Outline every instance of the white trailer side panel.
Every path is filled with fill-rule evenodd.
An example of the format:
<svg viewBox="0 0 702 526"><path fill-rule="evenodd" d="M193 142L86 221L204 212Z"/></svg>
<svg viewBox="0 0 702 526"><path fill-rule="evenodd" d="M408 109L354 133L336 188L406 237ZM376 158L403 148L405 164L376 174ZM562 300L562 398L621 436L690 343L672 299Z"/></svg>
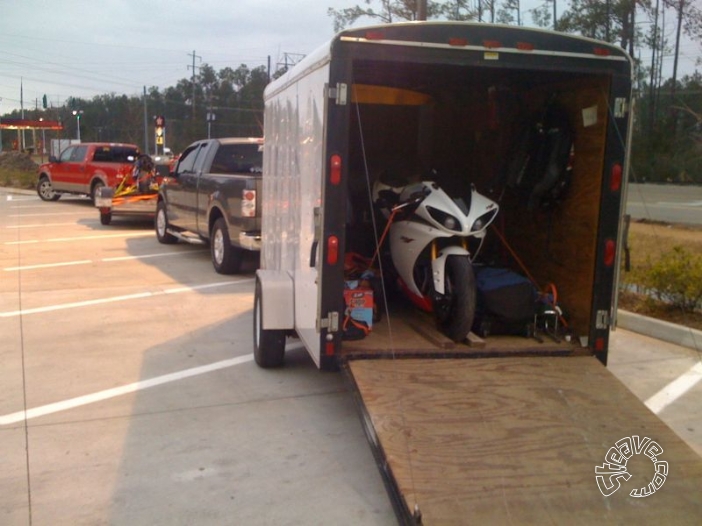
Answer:
<svg viewBox="0 0 702 526"><path fill-rule="evenodd" d="M295 329L316 362L319 356L319 338L316 322L318 318L317 266L310 266L315 233L315 209L320 209L324 171L324 133L325 89L329 76L329 61L323 60L315 63L300 80L287 84L286 76L271 85L266 93L265 145L263 191L263 233L261 256L261 268L289 272L294 282Z"/></svg>

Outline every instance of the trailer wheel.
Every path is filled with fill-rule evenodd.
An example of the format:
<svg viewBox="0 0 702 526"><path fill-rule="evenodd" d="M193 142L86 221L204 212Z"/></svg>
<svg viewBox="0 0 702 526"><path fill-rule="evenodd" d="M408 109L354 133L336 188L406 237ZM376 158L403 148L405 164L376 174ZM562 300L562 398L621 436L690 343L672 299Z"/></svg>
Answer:
<svg viewBox="0 0 702 526"><path fill-rule="evenodd" d="M475 278L470 262L466 256L449 256L446 261L445 276L445 295L441 298L437 298L434 303L434 311L439 328L450 338L457 343L466 339L471 329L475 315L476 293Z"/></svg>
<svg viewBox="0 0 702 526"><path fill-rule="evenodd" d="M168 223L166 209L164 201L159 201L157 205L157 210L154 222L157 239L161 244L172 244L176 243L178 239L168 232Z"/></svg>
<svg viewBox="0 0 702 526"><path fill-rule="evenodd" d="M224 218L220 218L215 221L210 236L210 245L212 262L215 270L221 274L234 274L240 270L242 257L241 250L231 245L226 222Z"/></svg>
<svg viewBox="0 0 702 526"><path fill-rule="evenodd" d="M104 187L105 185L102 181L98 179L93 184L91 188L90 198L93 204L95 204L95 203L99 189Z"/></svg>
<svg viewBox="0 0 702 526"><path fill-rule="evenodd" d="M283 366L284 361L286 330L266 330L262 328L262 291L259 279L256 279L254 303L253 324L254 358L257 365L263 368L271 368Z"/></svg>
<svg viewBox="0 0 702 526"><path fill-rule="evenodd" d="M100 221L102 225L110 225L112 216L111 212L101 212L100 215Z"/></svg>
<svg viewBox="0 0 702 526"><path fill-rule="evenodd" d="M62 196L58 193L54 192L51 182L47 176L43 175L39 180L37 186L37 193L40 198L44 201L56 201Z"/></svg>

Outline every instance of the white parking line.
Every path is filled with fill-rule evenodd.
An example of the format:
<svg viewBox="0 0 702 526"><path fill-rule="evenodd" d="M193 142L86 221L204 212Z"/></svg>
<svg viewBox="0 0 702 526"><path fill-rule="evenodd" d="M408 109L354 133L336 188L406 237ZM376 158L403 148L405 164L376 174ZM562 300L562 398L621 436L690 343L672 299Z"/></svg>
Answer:
<svg viewBox="0 0 702 526"><path fill-rule="evenodd" d="M4 227L8 229L31 228L51 228L61 226L76 226L76 222L68 222L66 223L60 223L40 224L18 225L13 225ZM97 223L97 219L95 222Z"/></svg>
<svg viewBox="0 0 702 526"><path fill-rule="evenodd" d="M702 363L698 362L687 371L655 394L646 400L645 403L655 414L658 414L686 393L702 380Z"/></svg>
<svg viewBox="0 0 702 526"><path fill-rule="evenodd" d="M45 217L54 216L59 216L74 215L83 214L86 210L77 210L70 212L59 212L41 213L37 213L25 214L23 213L9 214L8 217L18 218L31 217L37 217L41 216Z"/></svg>
<svg viewBox="0 0 702 526"><path fill-rule="evenodd" d="M109 234L88 236L53 238L42 240L37 239L20 241L6 242L3 244L8 245L33 244L44 242L66 242L90 240L110 238L131 237L139 237L154 236L153 232L140 232L136 233Z"/></svg>
<svg viewBox="0 0 702 526"><path fill-rule="evenodd" d="M172 294L176 294L240 284L248 283L253 281L253 279L238 280L192 286L180 287L153 292L146 292L75 302L28 309L23 309L14 311L0 312L0 318L8 318L49 312L116 302L154 297Z"/></svg>
<svg viewBox="0 0 702 526"><path fill-rule="evenodd" d="M103 258L98 260L78 260L74 261L53 263L30 265L24 266L9 267L2 269L5 271L23 271L53 268L67 266L87 264L93 264L99 262L111 262L131 260L147 259L159 257L164 257L176 255L182 255L190 252L165 252L167 253L149 254L138 256L127 256Z"/></svg>
<svg viewBox="0 0 702 526"><path fill-rule="evenodd" d="M171 382L250 362L254 359L252 355L246 355L201 366L137 382L87 395L81 396L63 401L45 405L25 411L21 411L6 415L0 417L0 425L7 425L54 413L105 400Z"/></svg>

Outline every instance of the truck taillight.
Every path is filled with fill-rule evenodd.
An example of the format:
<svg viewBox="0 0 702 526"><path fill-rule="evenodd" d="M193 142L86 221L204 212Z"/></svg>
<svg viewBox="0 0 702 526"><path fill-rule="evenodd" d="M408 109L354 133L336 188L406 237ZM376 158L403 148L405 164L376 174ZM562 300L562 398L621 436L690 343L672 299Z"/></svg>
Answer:
<svg viewBox="0 0 702 526"><path fill-rule="evenodd" d="M242 217L256 217L256 190L244 190L242 193L242 198L241 213Z"/></svg>

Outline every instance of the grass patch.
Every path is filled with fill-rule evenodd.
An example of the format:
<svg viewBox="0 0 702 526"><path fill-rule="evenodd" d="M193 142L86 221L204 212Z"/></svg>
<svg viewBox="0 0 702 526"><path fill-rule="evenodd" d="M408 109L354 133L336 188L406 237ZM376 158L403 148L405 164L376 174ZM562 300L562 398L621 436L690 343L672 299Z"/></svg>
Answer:
<svg viewBox="0 0 702 526"><path fill-rule="evenodd" d="M619 307L639 314L702 330L702 313L698 305L696 309L684 309L646 294L640 286L646 281L645 273L650 272L652 266L668 257L676 251L676 247L682 247L694 258L702 258L702 227L698 227L646 222L631 223L629 232L630 272L622 268L619 297Z"/></svg>
<svg viewBox="0 0 702 526"><path fill-rule="evenodd" d="M0 168L0 187L7 187L25 189L34 189L36 186L37 176L35 171L28 171L13 169L4 169Z"/></svg>

